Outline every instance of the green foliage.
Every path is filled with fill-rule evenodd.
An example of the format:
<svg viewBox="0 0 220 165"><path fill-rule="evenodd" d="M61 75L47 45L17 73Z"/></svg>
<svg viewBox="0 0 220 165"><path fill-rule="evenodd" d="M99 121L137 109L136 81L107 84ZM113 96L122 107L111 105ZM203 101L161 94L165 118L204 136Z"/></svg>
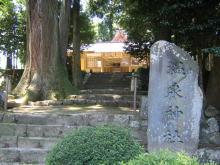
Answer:
<svg viewBox="0 0 220 165"><path fill-rule="evenodd" d="M108 23L110 22L103 21L103 22L98 24L98 31L96 37L96 41L110 41L114 38L112 38L113 34L109 34L111 33L109 29L109 25Z"/></svg>
<svg viewBox="0 0 220 165"><path fill-rule="evenodd" d="M68 135L57 144L53 149L47 156L46 163L48 165L101 165L99 164L108 165L113 165L111 164L117 165L120 161L126 162L131 159L143 152L145 150L141 146L136 143L132 137L129 131L120 127L112 126L97 126L99 127L94 127L79 129Z"/></svg>
<svg viewBox="0 0 220 165"><path fill-rule="evenodd" d="M197 158L193 157L192 158L185 153L172 152L167 150L166 150L159 152L155 152L144 154L142 154L136 157L135 159L131 160L127 163L121 163L121 165L199 165L199 160L198 162ZM214 165L214 163L207 163L204 165Z"/></svg>
<svg viewBox="0 0 220 165"><path fill-rule="evenodd" d="M139 75L140 85L139 89L142 90L148 91L146 90L148 90L149 76L149 68L147 68L141 67L137 69L137 71Z"/></svg>
<svg viewBox="0 0 220 165"><path fill-rule="evenodd" d="M9 0L0 0L0 23L1 21L0 28L0 50L4 55L8 57L8 59L12 58L12 56L20 58L21 62L24 63L25 61L25 54L26 48L25 44L26 36L26 29L25 31L26 22L25 17L26 19L26 11L24 5L25 2L21 0L17 0L16 3Z"/></svg>
<svg viewBox="0 0 220 165"><path fill-rule="evenodd" d="M82 48L85 46L94 42L95 36L96 35L93 24L92 23L89 18L88 14L86 12L80 11L80 42L82 46ZM71 14L70 17L70 23L69 36L68 41L69 39L69 47L72 49L71 47L73 39L73 17L72 19L73 14ZM73 8L71 8L71 13L73 12Z"/></svg>
<svg viewBox="0 0 220 165"><path fill-rule="evenodd" d="M101 41L111 41L113 38L114 37L115 25L117 22L118 17L120 13L121 5L119 0L99 0L93 1L95 0L89 0L88 4L87 9L89 13L92 17L96 17L95 16L102 19L102 22L98 24L98 29L96 40Z"/></svg>
<svg viewBox="0 0 220 165"><path fill-rule="evenodd" d="M91 22L87 13L81 12L80 15L80 37L81 43L82 45L86 45L94 42L95 34L96 34L94 28L94 27Z"/></svg>
<svg viewBox="0 0 220 165"><path fill-rule="evenodd" d="M169 0L162 1L156 0L131 0L121 0L122 11L123 11L121 15L120 24L124 30L128 31L128 37L129 41L128 45L126 49L129 53L136 57L146 56L149 52L149 48L151 44L158 40L166 40L171 41L193 53L200 54L202 48L217 46L219 45L219 33L217 33L220 25L220 6L218 0L209 1L203 0L185 0L181 1Z"/></svg>

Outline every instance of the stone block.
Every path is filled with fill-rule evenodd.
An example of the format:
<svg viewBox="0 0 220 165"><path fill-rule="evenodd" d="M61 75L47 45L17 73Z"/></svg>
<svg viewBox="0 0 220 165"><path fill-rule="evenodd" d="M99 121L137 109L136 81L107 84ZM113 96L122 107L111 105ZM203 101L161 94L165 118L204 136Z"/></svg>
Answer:
<svg viewBox="0 0 220 165"><path fill-rule="evenodd" d="M141 103L140 113L140 117L144 119L147 119L148 115L148 101L147 96L142 96L141 98L141 102L140 105Z"/></svg>
<svg viewBox="0 0 220 165"><path fill-rule="evenodd" d="M20 158L19 150L16 148L0 148L0 162L19 162Z"/></svg>
<svg viewBox="0 0 220 165"><path fill-rule="evenodd" d="M18 137L18 147L21 148L27 148L25 149L33 148L50 149L61 139L55 138L50 138L52 137L47 138L39 137Z"/></svg>
<svg viewBox="0 0 220 165"><path fill-rule="evenodd" d="M207 132L209 134L217 132L219 132L219 127L218 122L215 118L211 118L207 120L208 127Z"/></svg>
<svg viewBox="0 0 220 165"><path fill-rule="evenodd" d="M210 118L211 117L216 117L220 118L220 110L215 108L216 107L214 107L210 105L205 109L205 116Z"/></svg>
<svg viewBox="0 0 220 165"><path fill-rule="evenodd" d="M0 123L3 122L4 114L6 113L1 113L0 111Z"/></svg>
<svg viewBox="0 0 220 165"><path fill-rule="evenodd" d="M47 155L48 150L38 149L20 149L20 161L23 163L28 163L35 164L44 163L46 158L46 153Z"/></svg>
<svg viewBox="0 0 220 165"><path fill-rule="evenodd" d="M214 118L210 118L210 119L203 121L201 125L200 142L202 144L214 144L219 145L220 143L220 137L219 126L217 120Z"/></svg>
<svg viewBox="0 0 220 165"><path fill-rule="evenodd" d="M96 113L98 114L89 114L88 117L88 126L94 126L103 125L107 125L108 119L108 115L106 114L100 113Z"/></svg>
<svg viewBox="0 0 220 165"><path fill-rule="evenodd" d="M195 155L197 156L201 163L205 163L212 162L219 164L220 164L220 149L219 147L217 148L204 148L198 149L198 150Z"/></svg>
<svg viewBox="0 0 220 165"><path fill-rule="evenodd" d="M26 128L26 125L20 124L19 125L13 124L4 123L0 123L0 136L25 136L27 135L26 130L27 126Z"/></svg>
<svg viewBox="0 0 220 165"><path fill-rule="evenodd" d="M136 121L131 121L129 126L132 128L139 128L140 126L140 122Z"/></svg>
<svg viewBox="0 0 220 165"><path fill-rule="evenodd" d="M4 91L0 91L0 110L6 111L7 109L7 96L5 92Z"/></svg>
<svg viewBox="0 0 220 165"><path fill-rule="evenodd" d="M116 114L115 113L114 118L112 122L112 125L123 126L129 126L129 116L127 115Z"/></svg>
<svg viewBox="0 0 220 165"><path fill-rule="evenodd" d="M52 125L28 125L27 128L27 135L30 137L59 137L63 136L64 128L64 126Z"/></svg>
<svg viewBox="0 0 220 165"><path fill-rule="evenodd" d="M7 113L5 113L2 119L2 122L7 123L15 123L16 119L15 121L16 118L15 116L17 116L15 114Z"/></svg>
<svg viewBox="0 0 220 165"><path fill-rule="evenodd" d="M37 125L41 124L39 125L43 125L47 124L47 115L35 114L19 114L15 116L16 123L21 124L30 124Z"/></svg>
<svg viewBox="0 0 220 165"><path fill-rule="evenodd" d="M17 136L0 136L0 148L10 148L17 147Z"/></svg>

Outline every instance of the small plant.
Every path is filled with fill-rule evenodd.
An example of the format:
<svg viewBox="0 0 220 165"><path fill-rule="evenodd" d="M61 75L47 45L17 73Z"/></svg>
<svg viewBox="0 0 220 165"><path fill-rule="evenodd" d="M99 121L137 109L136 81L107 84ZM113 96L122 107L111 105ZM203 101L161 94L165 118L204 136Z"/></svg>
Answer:
<svg viewBox="0 0 220 165"><path fill-rule="evenodd" d="M59 142L47 156L46 163L48 165L102 165L114 165L121 164L118 162L126 162L140 154L144 152L144 149L138 144L134 140L131 135L130 131L121 127L111 126L100 126L96 127L90 127L77 130L67 136Z"/></svg>
<svg viewBox="0 0 220 165"><path fill-rule="evenodd" d="M172 152L168 150L163 150L165 151L157 152L153 152L139 155L134 159L126 163L121 163L121 165L199 165L199 162L197 158L188 156L188 154L181 152ZM213 163L207 163L204 165L216 165Z"/></svg>

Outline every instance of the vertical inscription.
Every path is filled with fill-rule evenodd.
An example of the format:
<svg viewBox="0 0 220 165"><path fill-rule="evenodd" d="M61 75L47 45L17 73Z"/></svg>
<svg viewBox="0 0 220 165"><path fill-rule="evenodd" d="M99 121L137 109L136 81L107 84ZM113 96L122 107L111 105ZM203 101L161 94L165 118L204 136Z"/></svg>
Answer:
<svg viewBox="0 0 220 165"><path fill-rule="evenodd" d="M180 105L177 105L176 103L176 99L180 99L183 97L181 93L182 91L178 82L173 81L172 83L168 85L167 94L168 95L164 96L169 98L169 102L168 109L164 111L163 116L165 124L165 133L163 137L164 138L164 142L173 143L183 143L181 136L181 132L178 129L178 122L182 115L183 115L183 111L181 109ZM177 74L181 74L185 76L186 74L184 67L183 62L181 62L175 63L170 61L168 66L167 69L167 73L171 76L173 77L177 75Z"/></svg>

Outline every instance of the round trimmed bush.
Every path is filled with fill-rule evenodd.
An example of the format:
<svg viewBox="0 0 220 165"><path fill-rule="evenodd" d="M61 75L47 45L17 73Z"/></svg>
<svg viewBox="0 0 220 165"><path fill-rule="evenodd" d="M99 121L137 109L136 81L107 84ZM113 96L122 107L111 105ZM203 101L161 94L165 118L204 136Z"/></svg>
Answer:
<svg viewBox="0 0 220 165"><path fill-rule="evenodd" d="M106 165L113 165L121 164L118 162L126 162L140 154L144 152L144 150L139 144L135 142L131 135L130 131L121 127L111 126L100 126L94 127L83 128L75 131L68 135L57 144L53 149L47 156L46 163L48 165L101 165L99 164Z"/></svg>
<svg viewBox="0 0 220 165"><path fill-rule="evenodd" d="M141 154L134 159L129 161L130 162L122 163L120 164L122 165L200 165L200 164L197 158L188 156L188 154L180 152L172 152L168 150L163 150L165 151L158 152L154 152L143 154ZM206 163L208 164L203 164L206 165L216 165L213 163Z"/></svg>

